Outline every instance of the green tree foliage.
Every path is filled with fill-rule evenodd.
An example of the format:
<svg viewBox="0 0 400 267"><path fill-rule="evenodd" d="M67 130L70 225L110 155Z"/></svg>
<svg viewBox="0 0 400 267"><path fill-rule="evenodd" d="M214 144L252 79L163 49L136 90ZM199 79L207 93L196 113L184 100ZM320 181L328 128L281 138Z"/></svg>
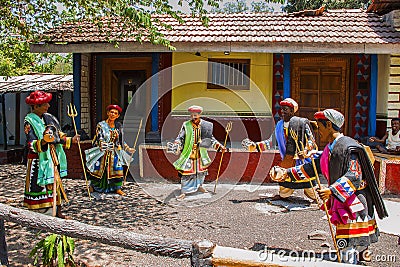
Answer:
<svg viewBox="0 0 400 267"><path fill-rule="evenodd" d="M272 12L274 9L269 6L267 1L260 1L256 2L256 1L250 3L250 8L248 5L248 1L244 0L239 0L237 1L233 1L224 3L223 7L215 8L211 9L213 13L231 13L252 12Z"/></svg>
<svg viewBox="0 0 400 267"><path fill-rule="evenodd" d="M361 8L366 9L372 0L311 0L313 1L307 0L287 0L287 4L285 0L268 0L269 2L280 3L284 5L284 11L288 12L288 13L300 11L308 9L309 10L317 9L322 6L324 6L328 9L354 9Z"/></svg>
<svg viewBox="0 0 400 267"><path fill-rule="evenodd" d="M251 11L254 12L258 13L263 12L273 12L273 8L269 6L267 2L251 2Z"/></svg>
<svg viewBox="0 0 400 267"><path fill-rule="evenodd" d="M150 18L154 14L161 14L169 16L184 24L184 20L179 16L180 12L174 9L167 0L84 0L71 1L69 0L37 0L33 1L27 0L0 0L0 34L2 37L11 36L16 36L22 39L35 41L47 29L61 25L67 22L80 22L84 21L92 23L98 27L104 32L109 33L113 30L106 27L103 18L112 18L107 21L119 20L121 24L120 36L135 36L138 41L148 40L155 44L161 44L172 48L169 43L162 35L159 31L170 28L156 18ZM193 16L198 16L201 21L206 24L208 21L204 3L217 8L219 0L178 0L178 5L182 6L185 2L188 5Z"/></svg>
<svg viewBox="0 0 400 267"><path fill-rule="evenodd" d="M11 38L5 41L0 41L0 76L16 76L34 72L43 73L64 74L64 75L72 73L72 54L63 55L57 54L46 54L48 53L39 54L29 53L29 44L26 42L20 42L18 38Z"/></svg>
<svg viewBox="0 0 400 267"><path fill-rule="evenodd" d="M156 18L150 18L154 14L163 14L184 23L179 11L174 9L168 0L80 0L73 1L67 0L0 0L0 75L20 75L25 73L42 69L44 70L53 71L50 67L65 64L65 60L58 58L60 62L55 63L53 57L43 60L43 56L37 57L29 53L29 47L27 42L36 42L40 40L41 34L50 28L56 27L68 22L80 22L85 21L91 23L101 31L110 37L112 29L104 22L103 18L112 18L107 21L119 19L121 26L118 37L135 37L138 42L145 40L155 44L163 45L169 48L174 49L160 32L170 27ZM219 0L178 0L176 4L189 6L192 16L197 16L206 25L208 21L206 14L205 4L217 8ZM44 66L42 62L50 62ZM117 41L110 38L110 42Z"/></svg>
<svg viewBox="0 0 400 267"><path fill-rule="evenodd" d="M214 13L236 13L247 12L249 9L245 0L240 0L236 1L228 2L224 3L223 7L213 8L212 11Z"/></svg>

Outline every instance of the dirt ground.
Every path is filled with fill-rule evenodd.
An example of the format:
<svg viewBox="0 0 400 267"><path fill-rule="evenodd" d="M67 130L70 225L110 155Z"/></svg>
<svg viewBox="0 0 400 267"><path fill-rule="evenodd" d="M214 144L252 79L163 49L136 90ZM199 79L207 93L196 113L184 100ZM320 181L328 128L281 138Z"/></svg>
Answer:
<svg viewBox="0 0 400 267"><path fill-rule="evenodd" d="M262 245L293 250L314 250L318 252L326 248L322 247L323 243L332 244L328 234L327 241L307 239L309 234L317 229L329 234L329 230L323 212L314 207L292 211L271 207L266 198L260 198L258 194L265 193L274 194L276 189L266 189L249 192L245 190L231 190L225 192L214 201L206 200L204 205L197 205L193 207L172 205L176 202L163 203L146 194L141 187L134 183L128 183L124 190L128 195L124 197L113 195L100 196L97 200L88 201L83 180L64 179L64 186L71 201L64 209L66 214L70 215L75 220L89 224L105 226L111 228L122 228L136 233L191 240L207 239L218 245L245 249L249 249ZM145 254L122 248L110 246L87 240L76 240L76 259L88 266L190 266L190 259L176 259ZM6 222L6 235L9 255L10 266L33 266L32 261L28 256L35 243L45 234L33 229ZM0 170L0 202L16 207L22 207L25 172L25 165L1 165ZM373 261L369 266L400 266L400 246L398 242L399 237L382 233L379 242L370 246L374 253ZM395 255L395 262L377 260L377 255ZM295 201L303 197L303 193L297 190L293 199ZM400 200L397 196L391 195L391 200ZM207 189L212 190L213 185L206 185Z"/></svg>

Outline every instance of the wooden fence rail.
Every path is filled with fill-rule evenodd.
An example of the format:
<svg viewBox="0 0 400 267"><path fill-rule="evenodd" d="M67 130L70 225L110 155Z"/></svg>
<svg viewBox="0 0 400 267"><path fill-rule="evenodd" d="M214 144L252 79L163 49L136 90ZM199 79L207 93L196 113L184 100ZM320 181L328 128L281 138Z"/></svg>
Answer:
<svg viewBox="0 0 400 267"><path fill-rule="evenodd" d="M122 229L116 229L90 225L72 220L65 220L21 209L8 206L0 203L0 220L4 220L13 222L23 226L26 226L68 236L75 238L91 240L114 246L122 247L152 254L177 258L191 258L193 242L188 240L165 238L154 236L138 234L133 232Z"/></svg>
<svg viewBox="0 0 400 267"><path fill-rule="evenodd" d="M4 219L0 219L0 265L4 265L8 266L8 260L7 247L5 237Z"/></svg>
<svg viewBox="0 0 400 267"><path fill-rule="evenodd" d="M122 247L145 253L176 258L191 258L191 267L234 266L258 267L283 266L295 266L334 267L339 266L343 267L348 265L325 261L315 258L310 258L283 256L270 255L265 253L260 258L261 252L218 246L209 241L205 240L197 242L186 240L167 238L139 234L121 229L116 229L90 225L71 220L65 220L48 216L22 209L11 207L0 203L0 259L2 264L8 266L7 249L5 241L4 220L13 222L23 226L26 226L68 236L75 238L91 240L114 246Z"/></svg>

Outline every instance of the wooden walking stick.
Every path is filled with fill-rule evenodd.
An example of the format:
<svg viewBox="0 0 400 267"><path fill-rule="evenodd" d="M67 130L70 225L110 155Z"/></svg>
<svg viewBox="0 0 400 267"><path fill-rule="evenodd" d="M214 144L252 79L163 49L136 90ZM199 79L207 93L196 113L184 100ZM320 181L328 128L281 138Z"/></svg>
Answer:
<svg viewBox="0 0 400 267"><path fill-rule="evenodd" d="M330 219L329 213L326 204L326 203L323 199L323 204L325 213L327 217L328 222L330 229L331 235L334 245L336 252L336 254L338 258L338 262L341 263L341 258L339 249L337 245L335 235L333 231L333 228L332 223ZM322 187L318 174L314 159L312 156L311 159L314 171L317 181L318 185L318 189L322 189ZM318 147L316 143L312 140L313 143L316 148L317 151L318 149ZM306 138L306 142L308 142L307 137Z"/></svg>
<svg viewBox="0 0 400 267"><path fill-rule="evenodd" d="M214 188L214 194L216 193L216 189L219 177L221 167L224 153L224 151L222 151L222 152L219 164L217 175ZM229 133L232 129L232 123L233 122L229 121L225 129L226 133L226 136L224 142L224 147L226 147L227 138L229 134Z"/></svg>
<svg viewBox="0 0 400 267"><path fill-rule="evenodd" d="M316 191L315 190L314 186L310 178L309 182L310 180L310 184L313 191L313 193L317 202L319 208L321 206L321 202L320 204L319 199ZM300 141L301 147L302 145L302 150L305 151L304 145L302 141ZM305 134L305 139L307 140L307 136ZM305 142L309 143L308 142L308 141ZM311 156L312 158L312 155Z"/></svg>
<svg viewBox="0 0 400 267"><path fill-rule="evenodd" d="M298 134L292 129L290 129L290 134L292 138L295 142L297 151L300 152L300 148L298 142ZM313 193L316 198L318 205L319 207L320 205L317 194L315 190L311 180L309 180L311 187L313 191ZM303 142L300 141L300 142L302 146L303 152L304 150L304 146ZM306 134L305 137L307 141L307 137ZM304 159L302 161L304 164ZM297 152L296 153L297 155Z"/></svg>
<svg viewBox="0 0 400 267"><path fill-rule="evenodd" d="M136 137L133 147L135 150L136 146L140 132L142 125L143 117L140 121L139 128L138 126L138 131ZM133 157L133 153L134 154L133 152L130 156L128 163L127 169L125 173L124 178L123 185L125 185L127 176L129 169L130 163Z"/></svg>
<svg viewBox="0 0 400 267"><path fill-rule="evenodd" d="M75 118L78 114L75 105L74 106L71 102L67 107L67 110L68 116L72 118L72 120L76 136L78 134L76 125L75 120ZM86 173L86 169L84 163L81 149L80 144L80 140L78 140L78 145L80 157L86 183L87 190L88 192L89 200L91 200L91 198L88 181Z"/></svg>
<svg viewBox="0 0 400 267"><path fill-rule="evenodd" d="M56 217L57 213L57 182L59 175L58 168L59 162L56 153L55 148L53 144L50 144L49 146L51 158L52 158L54 172L53 191L53 208L52 213L53 217Z"/></svg>

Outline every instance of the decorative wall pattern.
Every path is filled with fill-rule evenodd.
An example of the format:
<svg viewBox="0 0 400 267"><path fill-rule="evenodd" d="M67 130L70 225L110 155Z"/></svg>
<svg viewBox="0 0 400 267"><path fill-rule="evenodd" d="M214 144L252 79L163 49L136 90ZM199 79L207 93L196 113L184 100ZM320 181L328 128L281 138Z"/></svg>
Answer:
<svg viewBox="0 0 400 267"><path fill-rule="evenodd" d="M352 129L351 133L354 138L358 140L367 137L368 133L368 119L369 115L368 111L370 103L370 91L371 65L370 56L365 54L359 54L354 56L354 74L353 78L354 82L353 97L352 109L351 109L349 114L352 119Z"/></svg>
<svg viewBox="0 0 400 267"><path fill-rule="evenodd" d="M275 120L275 124L280 118L279 114L280 106L280 101L283 100L283 85L284 59L284 55L282 54L274 54L273 59L273 87L272 108L272 113Z"/></svg>

